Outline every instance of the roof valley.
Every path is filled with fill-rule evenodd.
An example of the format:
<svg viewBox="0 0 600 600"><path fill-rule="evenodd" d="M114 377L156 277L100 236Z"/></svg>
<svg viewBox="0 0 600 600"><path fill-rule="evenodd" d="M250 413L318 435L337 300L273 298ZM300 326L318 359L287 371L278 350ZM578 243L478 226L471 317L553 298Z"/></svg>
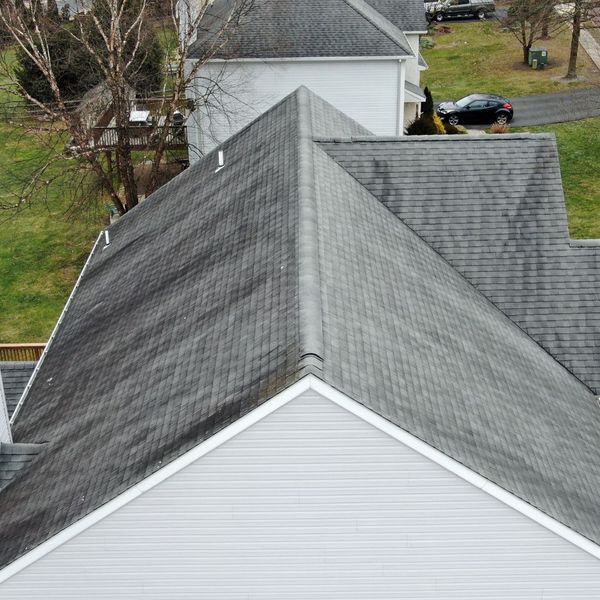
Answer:
<svg viewBox="0 0 600 600"><path fill-rule="evenodd" d="M322 375L324 350L323 337L323 312L321 302L321 289L319 265L318 226L314 177L312 124L310 110L310 97L307 88L300 88L297 93L298 113L297 123L298 129L298 171L299 248L298 253L299 288L300 354L299 368L301 376L311 373L317 375Z"/></svg>

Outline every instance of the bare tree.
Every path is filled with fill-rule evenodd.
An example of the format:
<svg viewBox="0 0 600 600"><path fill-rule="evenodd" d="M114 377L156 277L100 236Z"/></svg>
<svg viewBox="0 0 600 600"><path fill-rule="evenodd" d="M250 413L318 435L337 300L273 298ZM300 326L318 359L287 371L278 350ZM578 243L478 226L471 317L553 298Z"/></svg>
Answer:
<svg viewBox="0 0 600 600"><path fill-rule="evenodd" d="M556 33L564 26L564 22L555 11L557 0L513 0L504 21L505 26L510 30L519 42L522 48L524 64L528 64L529 51L535 42L540 39L546 38Z"/></svg>
<svg viewBox="0 0 600 600"><path fill-rule="evenodd" d="M562 15L572 30L568 68L565 78L569 80L577 79L577 63L579 46L581 31L583 24L588 21L600 6L600 0L576 0L571 4L567 5L562 11Z"/></svg>
<svg viewBox="0 0 600 600"><path fill-rule="evenodd" d="M92 174L102 192L109 197L119 213L123 214L138 203L139 190L134 170L137 163L144 160L150 169L146 186L154 190L161 176L161 165L176 135L181 135L180 111L186 110L186 91L209 61L227 42L230 35L251 12L255 0L228 0L215 6L211 0L163 0L157 17L156 2L148 0L72 0L72 10L77 15L69 24L56 18L54 7L49 14L45 0L30 0L26 5L14 0L0 0L0 22L20 54L34 65L50 92L50 98L42 99L19 81L11 64L5 64L6 90L14 94L36 113L37 119L19 128L35 129L50 150L47 159L37 166L30 182L15 205L28 202L44 186L52 183L53 163L70 164L75 179L89 181ZM98 102L105 104L98 114L110 114L110 128L101 127L68 98L57 74L59 57L52 43L52 37L59 29L101 73L102 83ZM138 96L154 96L150 106L156 118L137 127L132 125L131 118L136 102L132 96L132 85L145 51L144 37L160 28L166 68L161 90L135 90ZM203 86L204 96L194 101L210 103L223 91L217 80ZM189 50L195 44L194 61L186 60ZM199 26L203 33L201 42L196 40Z"/></svg>

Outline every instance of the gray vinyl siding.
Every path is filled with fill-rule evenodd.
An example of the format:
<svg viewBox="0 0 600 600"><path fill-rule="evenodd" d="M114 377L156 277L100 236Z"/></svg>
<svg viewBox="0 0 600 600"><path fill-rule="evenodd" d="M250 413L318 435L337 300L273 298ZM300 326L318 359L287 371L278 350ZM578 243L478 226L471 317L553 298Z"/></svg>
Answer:
<svg viewBox="0 0 600 600"><path fill-rule="evenodd" d="M304 85L376 135L396 135L398 107L398 59L364 60L277 61L224 63L212 63L203 68L198 85L204 90L203 82L216 80L227 93L213 92L210 109L202 109L193 114L188 123L190 144L198 144L201 153L205 153L231 136L300 86Z"/></svg>
<svg viewBox="0 0 600 600"><path fill-rule="evenodd" d="M88 598L107 600L201 600L450 599L463 600L552 599L571 600L600 598L600 561L314 392L307 392L36 562L0 586L1 600L70 600Z"/></svg>

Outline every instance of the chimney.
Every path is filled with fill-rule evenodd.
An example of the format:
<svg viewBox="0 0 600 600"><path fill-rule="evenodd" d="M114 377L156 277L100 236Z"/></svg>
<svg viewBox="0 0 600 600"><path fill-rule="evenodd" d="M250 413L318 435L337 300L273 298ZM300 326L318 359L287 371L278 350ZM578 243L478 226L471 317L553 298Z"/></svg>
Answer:
<svg viewBox="0 0 600 600"><path fill-rule="evenodd" d="M9 420L8 410L2 380L2 374L0 370L0 443L12 443L12 438Z"/></svg>

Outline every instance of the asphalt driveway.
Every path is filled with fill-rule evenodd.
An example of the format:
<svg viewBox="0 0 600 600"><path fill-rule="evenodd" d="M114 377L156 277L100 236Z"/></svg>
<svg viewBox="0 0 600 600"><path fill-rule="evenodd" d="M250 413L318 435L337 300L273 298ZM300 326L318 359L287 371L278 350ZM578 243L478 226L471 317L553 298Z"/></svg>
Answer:
<svg viewBox="0 0 600 600"><path fill-rule="evenodd" d="M514 108L514 118L510 125L519 126L527 126L548 124L571 121L600 116L600 88L594 88L573 90L541 95L517 97L510 98Z"/></svg>

